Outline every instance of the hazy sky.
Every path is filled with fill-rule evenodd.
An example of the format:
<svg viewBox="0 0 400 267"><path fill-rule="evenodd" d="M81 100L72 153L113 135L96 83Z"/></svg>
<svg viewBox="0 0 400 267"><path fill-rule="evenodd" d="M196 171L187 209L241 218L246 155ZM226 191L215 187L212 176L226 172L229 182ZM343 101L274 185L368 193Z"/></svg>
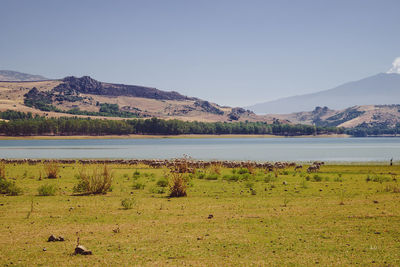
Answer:
<svg viewBox="0 0 400 267"><path fill-rule="evenodd" d="M339 84L389 70L394 59L400 55L400 24L399 19L400 1L373 0L315 1L220 0L202 1L187 0L99 1L59 1L55 0L41 1L0 0L0 68L42 75L51 78L58 78L70 75L80 76L89 75L101 81L151 86L166 90L174 90L186 95L198 97L226 105L243 106L287 96L328 89Z"/></svg>

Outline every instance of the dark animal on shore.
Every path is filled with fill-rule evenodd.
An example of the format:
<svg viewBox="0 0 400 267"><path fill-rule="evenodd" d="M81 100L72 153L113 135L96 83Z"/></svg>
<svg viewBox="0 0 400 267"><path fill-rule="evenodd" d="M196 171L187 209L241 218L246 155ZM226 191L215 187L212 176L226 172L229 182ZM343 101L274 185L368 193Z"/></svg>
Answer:
<svg viewBox="0 0 400 267"><path fill-rule="evenodd" d="M296 167L295 165L294 171L298 171L296 170L301 169L304 167L301 165L297 165Z"/></svg>

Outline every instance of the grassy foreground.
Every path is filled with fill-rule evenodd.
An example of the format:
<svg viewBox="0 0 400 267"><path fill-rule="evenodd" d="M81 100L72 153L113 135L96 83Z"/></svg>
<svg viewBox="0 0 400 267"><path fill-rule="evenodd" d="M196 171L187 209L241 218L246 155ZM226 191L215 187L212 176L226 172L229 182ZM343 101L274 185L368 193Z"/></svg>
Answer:
<svg viewBox="0 0 400 267"><path fill-rule="evenodd" d="M72 190L77 181L78 165L61 165L58 179L45 179L43 165L7 164L6 177L14 180L24 191L20 196L0 196L0 264L14 266L41 265L45 266L176 265L214 266L229 265L280 266L284 265L301 266L319 265L324 266L347 266L351 265L400 266L400 186L399 182L400 166L356 165L325 165L317 174L307 174L304 169L294 173L293 168L282 170L276 179L275 174L257 170L251 175L244 169L228 169L200 170L189 180L188 197L168 198L168 189L163 178L168 169L154 169L144 166L110 165L114 175L112 191L104 195L74 196ZM93 252L91 256L72 255L78 235L81 243ZM43 185L55 185L58 190L54 196L38 196L38 188ZM46 242L51 233L65 238L66 242ZM123 209L121 203L123 199L133 200L131 209Z"/></svg>

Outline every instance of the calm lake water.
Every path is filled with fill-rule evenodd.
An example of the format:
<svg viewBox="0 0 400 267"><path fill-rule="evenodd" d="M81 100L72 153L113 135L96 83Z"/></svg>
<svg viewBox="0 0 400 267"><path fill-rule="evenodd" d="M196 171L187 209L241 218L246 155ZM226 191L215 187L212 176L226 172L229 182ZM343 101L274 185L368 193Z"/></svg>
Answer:
<svg viewBox="0 0 400 267"><path fill-rule="evenodd" d="M389 161L391 157L395 160L400 160L400 138L394 138L234 138L166 139L110 139L66 140L0 140L0 158L120 158L127 159L131 158L144 159L167 159L181 157L186 154L196 159L208 160L212 159L227 160L283 161L311 161L315 160L332 161Z"/></svg>

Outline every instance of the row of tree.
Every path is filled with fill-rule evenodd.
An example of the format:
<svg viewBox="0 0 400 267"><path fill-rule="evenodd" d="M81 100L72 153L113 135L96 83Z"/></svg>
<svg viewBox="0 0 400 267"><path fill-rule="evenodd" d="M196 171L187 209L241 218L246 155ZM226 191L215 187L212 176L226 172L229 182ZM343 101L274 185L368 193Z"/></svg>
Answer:
<svg viewBox="0 0 400 267"><path fill-rule="evenodd" d="M282 124L278 122L271 124L263 122L191 122L176 120L164 120L156 118L146 119L114 120L110 120L70 117L52 118L48 118L37 116L32 116L32 114L12 111L0 112L0 118L9 121L0 121L0 133L6 135L12 136L25 135L102 135L149 134L175 135L180 134L269 134L285 136L312 135L335 133L343 133L344 129L333 127L318 127L307 125L296 125Z"/></svg>

